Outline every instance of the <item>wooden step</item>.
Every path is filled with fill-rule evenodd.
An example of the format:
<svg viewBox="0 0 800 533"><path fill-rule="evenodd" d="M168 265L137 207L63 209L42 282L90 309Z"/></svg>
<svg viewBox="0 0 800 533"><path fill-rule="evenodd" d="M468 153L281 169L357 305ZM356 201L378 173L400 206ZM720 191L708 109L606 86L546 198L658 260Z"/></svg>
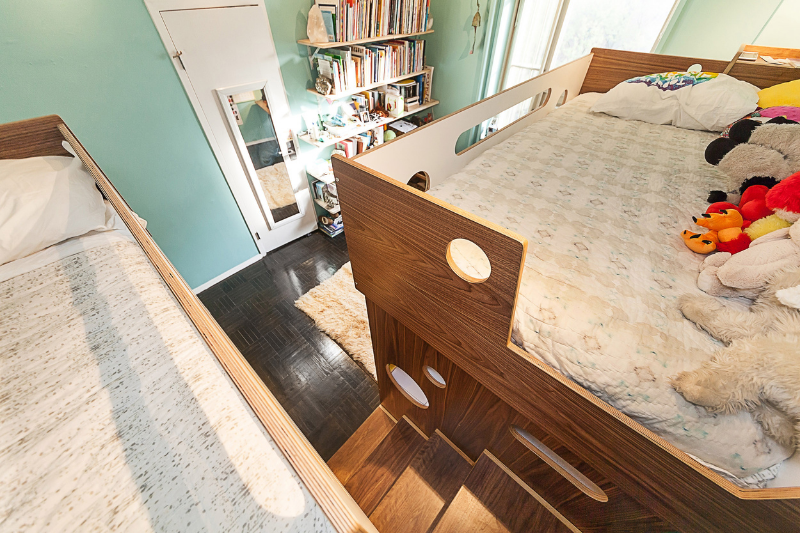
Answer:
<svg viewBox="0 0 800 533"><path fill-rule="evenodd" d="M423 446L370 516L370 519L379 531L398 533L416 533L428 531L440 513L453 499L469 474L473 464L441 434L437 432Z"/></svg>
<svg viewBox="0 0 800 533"><path fill-rule="evenodd" d="M340 481L344 485L395 426L396 422L380 405L356 431L326 463Z"/></svg>
<svg viewBox="0 0 800 533"><path fill-rule="evenodd" d="M479 458L462 487L435 527L434 533L458 533L466 531L481 533L557 533L578 532L577 528L571 525L537 494L523 483L498 460L486 450Z"/></svg>
<svg viewBox="0 0 800 533"><path fill-rule="evenodd" d="M428 439L404 416L377 446L345 484L344 486L364 512L368 515L372 513L395 482L411 462Z"/></svg>

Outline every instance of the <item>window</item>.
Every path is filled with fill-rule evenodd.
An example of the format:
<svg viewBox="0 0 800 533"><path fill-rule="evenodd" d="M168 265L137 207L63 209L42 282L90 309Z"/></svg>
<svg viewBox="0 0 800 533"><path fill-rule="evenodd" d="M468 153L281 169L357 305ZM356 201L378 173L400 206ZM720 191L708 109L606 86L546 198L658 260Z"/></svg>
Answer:
<svg viewBox="0 0 800 533"><path fill-rule="evenodd" d="M546 71L572 61L589 53L593 47L609 48L642 52L650 52L677 1L669 0L520 0L502 75L501 90L517 85ZM484 129L484 133L504 127L529 112L536 103L525 102L496 116L489 127Z"/></svg>
<svg viewBox="0 0 800 533"><path fill-rule="evenodd" d="M593 47L597 47L640 52L647 52L651 51L675 4L675 0L602 0L570 0L559 38L558 38L552 63L553 68L574 60L589 53Z"/></svg>

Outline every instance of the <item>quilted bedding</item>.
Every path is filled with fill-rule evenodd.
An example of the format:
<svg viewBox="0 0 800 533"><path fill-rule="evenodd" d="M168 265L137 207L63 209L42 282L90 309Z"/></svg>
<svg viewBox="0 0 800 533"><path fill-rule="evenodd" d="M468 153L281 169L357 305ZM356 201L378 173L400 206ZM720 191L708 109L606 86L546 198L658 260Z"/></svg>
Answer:
<svg viewBox="0 0 800 533"><path fill-rule="evenodd" d="M770 477L792 452L766 436L748 413L718 415L685 401L668 383L680 371L695 369L722 345L684 318L675 305L679 295L698 291L695 280L701 258L685 248L679 233L690 226L691 216L705 211L707 191L723 188L724 175L704 161L703 152L713 134L614 118L588 111L597 95L583 95L478 157L458 173L432 189L430 194L525 236L529 242L512 336L513 341L585 388L687 452L754 485Z"/></svg>
<svg viewBox="0 0 800 533"><path fill-rule="evenodd" d="M104 240L101 245L77 252L65 244L40 252L49 261L30 259L37 267L0 280L0 531L335 531L271 438L260 425L137 244L128 240ZM3 275L14 263L2 266Z"/></svg>

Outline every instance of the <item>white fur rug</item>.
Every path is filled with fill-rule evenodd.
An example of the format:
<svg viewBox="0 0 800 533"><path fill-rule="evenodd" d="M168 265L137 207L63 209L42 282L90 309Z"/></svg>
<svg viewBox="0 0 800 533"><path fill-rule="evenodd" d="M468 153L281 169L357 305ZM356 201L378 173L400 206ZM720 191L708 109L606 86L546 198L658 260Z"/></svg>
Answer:
<svg viewBox="0 0 800 533"><path fill-rule="evenodd" d="M355 288L351 266L349 261L333 276L298 299L294 304L315 321L316 325L343 348L345 352L375 379L377 378L364 296Z"/></svg>

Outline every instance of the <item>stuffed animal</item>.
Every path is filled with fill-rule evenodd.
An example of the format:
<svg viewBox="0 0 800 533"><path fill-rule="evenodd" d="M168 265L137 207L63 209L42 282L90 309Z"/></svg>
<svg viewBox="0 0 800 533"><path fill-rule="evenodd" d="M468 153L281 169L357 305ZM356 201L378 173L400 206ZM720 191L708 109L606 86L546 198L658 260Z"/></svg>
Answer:
<svg viewBox="0 0 800 533"><path fill-rule="evenodd" d="M718 166L729 178L728 191L711 191L708 202L735 201L737 195L754 185L763 185L770 188L783 179L800 170L800 124L778 116L765 123L746 119L734 124L730 129L729 137L721 137L711 142L706 148L705 157L710 164Z"/></svg>
<svg viewBox="0 0 800 533"><path fill-rule="evenodd" d="M728 208L723 202L710 205L707 212L699 217L693 217L693 221L699 226L711 230L703 234L695 233L686 230L682 234L685 244L695 253L707 254L717 250L732 253L737 253L747 248L750 244L750 238L741 230L746 227L744 218L737 207Z"/></svg>
<svg viewBox="0 0 800 533"><path fill-rule="evenodd" d="M776 220L783 224L775 224L775 229L760 236L752 241L748 249L735 256L731 254L717 254L706 259L701 266L697 286L706 293L717 296L743 296L751 299L755 299L766 283L766 279L777 271L795 266L800 266L800 224L792 224L800 219L800 172L784 180L768 192L765 200L767 207L775 211L775 214L757 221L744 231L748 233L758 225Z"/></svg>
<svg viewBox="0 0 800 533"><path fill-rule="evenodd" d="M710 256L701 264L697 284L701 290L712 296L757 298L766 285L768 279L778 271L800 266L800 224L773 232L752 242L749 248L737 254L719 253Z"/></svg>
<svg viewBox="0 0 800 533"><path fill-rule="evenodd" d="M673 387L688 401L701 406L712 412L731 413L748 410L766 433L783 446L797 447L800 442L800 359L798 355L798 339L800 335L800 266L791 269L777 271L768 279L764 290L747 312L736 310L706 296L686 295L679 300L679 308L686 318L692 321L728 346L714 354L697 370L679 373L672 381Z"/></svg>

